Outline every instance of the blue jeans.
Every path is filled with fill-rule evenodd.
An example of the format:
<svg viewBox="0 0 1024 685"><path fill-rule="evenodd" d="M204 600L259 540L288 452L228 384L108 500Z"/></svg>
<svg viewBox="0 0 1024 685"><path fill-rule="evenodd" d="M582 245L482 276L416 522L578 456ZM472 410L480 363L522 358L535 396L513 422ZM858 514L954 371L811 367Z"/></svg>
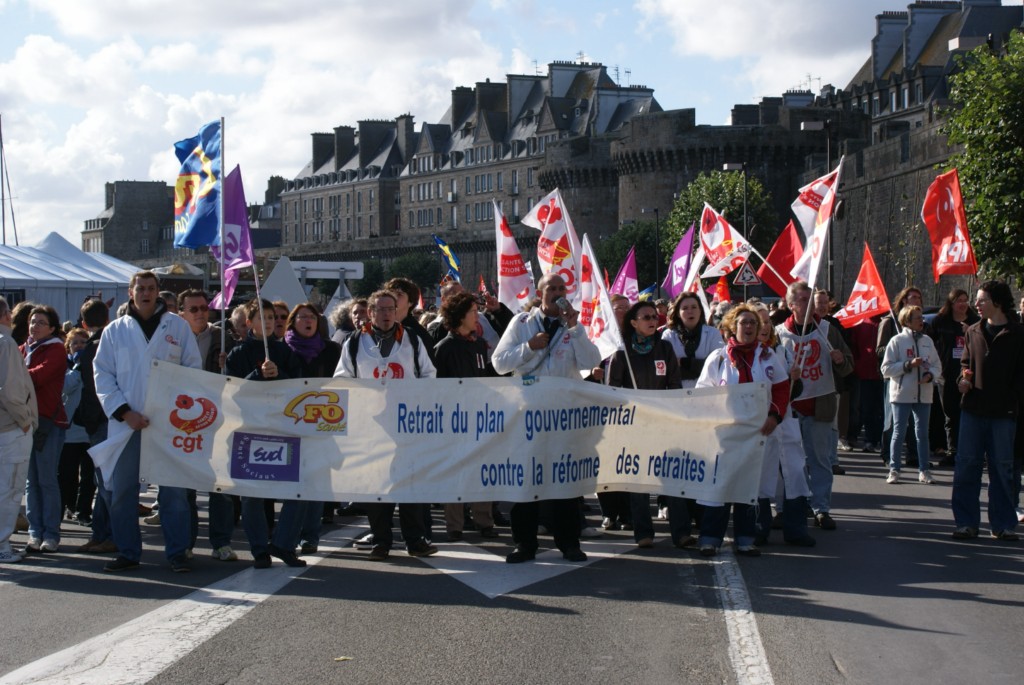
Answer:
<svg viewBox="0 0 1024 685"><path fill-rule="evenodd" d="M294 551L305 514L306 501L290 500L283 500L281 509L271 540L263 498L242 497L242 524L250 545L250 552L254 558L269 554L269 543L285 551Z"/></svg>
<svg viewBox="0 0 1024 685"><path fill-rule="evenodd" d="M962 409L960 420L959 442L955 462L955 470L951 501L956 527L968 526L978 530L980 526L980 493L982 474L987 454L989 474L988 503L988 519L992 532L1013 531L1017 525L1012 483L1013 460L1016 420L1012 418L996 418L982 417Z"/></svg>
<svg viewBox="0 0 1024 685"><path fill-rule="evenodd" d="M302 542L315 545L318 545L320 538L324 508L324 503L315 501L306 501L305 514L302 521L299 538Z"/></svg>
<svg viewBox="0 0 1024 685"><path fill-rule="evenodd" d="M96 499L93 507L90 540L96 542L104 542L112 539L109 514L106 502L102 495L102 481L100 471L95 469L93 476L96 487ZM95 433L89 434L90 447L95 446L107 439L107 423L103 422Z"/></svg>
<svg viewBox="0 0 1024 685"><path fill-rule="evenodd" d="M30 457L26 489L26 513L29 523L29 537L45 541L60 541L60 525L62 517L62 501L57 473L60 455L63 445L65 431L47 419L40 419L40 426L34 439L33 450Z"/></svg>
<svg viewBox="0 0 1024 685"><path fill-rule="evenodd" d="M667 505L669 512L669 523L670 533L673 544L677 544L690 535L692 528L692 516L688 502L692 501L680 497L666 496ZM654 529L649 494L629 493L635 542L645 538L654 538Z"/></svg>
<svg viewBox="0 0 1024 685"><path fill-rule="evenodd" d="M141 432L135 431L124 448L110 477L106 479L97 469L98 492L103 497L110 517L111 537L119 551L119 556L135 561L141 560L142 545L138 517ZM164 538L166 559L170 559L183 554L189 547L191 540L190 511L185 488L161 486L158 495L161 526Z"/></svg>
<svg viewBox="0 0 1024 685"><path fill-rule="evenodd" d="M234 526L234 503L230 495L212 492L209 494L208 509L208 531L211 548L215 550L221 547L230 545Z"/></svg>
<svg viewBox="0 0 1024 685"><path fill-rule="evenodd" d="M738 547L753 546L756 532L756 511L753 505L741 503L726 504L719 506L706 506L701 523L701 534L698 541L701 546L709 544L719 547L723 542L728 523L730 507L733 511L734 539Z"/></svg>
<svg viewBox="0 0 1024 685"><path fill-rule="evenodd" d="M901 468L902 449L906 434L909 416L913 415L917 449L917 453L926 455L930 454L929 445L929 423L931 403L900 403L892 403L893 419L893 427L890 454L889 468L898 472ZM928 461L926 457L918 460L919 468L922 472L928 469Z"/></svg>
<svg viewBox="0 0 1024 685"><path fill-rule="evenodd" d="M816 421L813 416L798 415L803 447L806 455L808 485L811 491L810 506L816 514L829 512L833 484L832 455L837 446L837 436L831 422Z"/></svg>

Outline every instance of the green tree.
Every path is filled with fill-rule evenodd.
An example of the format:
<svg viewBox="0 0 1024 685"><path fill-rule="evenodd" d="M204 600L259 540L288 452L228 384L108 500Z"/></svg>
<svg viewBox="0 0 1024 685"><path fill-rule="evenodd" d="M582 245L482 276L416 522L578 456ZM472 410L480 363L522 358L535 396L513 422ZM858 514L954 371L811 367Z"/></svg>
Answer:
<svg viewBox="0 0 1024 685"><path fill-rule="evenodd" d="M364 274L363 279L348 281L351 293L356 297L367 297L379 288L385 280L385 270L382 263L379 259L372 259L364 262Z"/></svg>
<svg viewBox="0 0 1024 685"><path fill-rule="evenodd" d="M626 258L631 247L635 245L638 283L641 290L655 283L655 260L656 226L654 221L639 221L624 226L609 237L598 241L594 248L601 267L608 271L610 281L614 279L618 270ZM659 256L661 263L659 269L660 278L664 278L667 263L672 251L666 253L663 248ZM666 230L666 225L663 221L660 227L662 231Z"/></svg>
<svg viewBox="0 0 1024 685"><path fill-rule="evenodd" d="M724 215L731 225L742 231L744 212L744 174L739 172L714 172L703 172L682 191L668 219L662 226L662 248L669 258L679 240L692 224L699 223L705 202ZM762 254L767 254L776 237L778 223L770 195L755 176L748 174L746 180L748 238Z"/></svg>
<svg viewBox="0 0 1024 685"><path fill-rule="evenodd" d="M394 259L387 270L388 278L399 277L408 278L414 282L423 290L432 290L436 289L441 276L440 257L437 251L424 249L424 251L407 253Z"/></svg>
<svg viewBox="0 0 1024 685"><path fill-rule="evenodd" d="M985 273L1024 278L1024 243L1021 239L1024 222L1024 35L1012 31L1003 54L996 54L984 45L957 59L957 70L950 78L950 99L953 105L944 128L950 143L961 147L950 159L948 168L957 167L966 209L970 237L977 258Z"/></svg>

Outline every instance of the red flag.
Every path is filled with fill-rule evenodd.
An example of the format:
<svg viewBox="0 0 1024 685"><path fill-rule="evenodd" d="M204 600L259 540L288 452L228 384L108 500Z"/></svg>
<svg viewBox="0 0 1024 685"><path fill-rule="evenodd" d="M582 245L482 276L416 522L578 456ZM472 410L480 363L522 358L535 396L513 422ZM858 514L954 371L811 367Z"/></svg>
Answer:
<svg viewBox="0 0 1024 685"><path fill-rule="evenodd" d="M764 263L756 272L763 282L781 297L785 297L787 286L795 280L790 273L802 254L803 250L795 224L791 219L769 252Z"/></svg>
<svg viewBox="0 0 1024 685"><path fill-rule="evenodd" d="M925 197L921 215L929 233L932 244L933 271L937 283L942 274L963 275L972 275L977 273L977 265L969 237L957 171L954 167L950 172L939 175L929 187Z"/></svg>
<svg viewBox="0 0 1024 685"><path fill-rule="evenodd" d="M714 297L720 302L731 302L728 280L722 275L716 283Z"/></svg>
<svg viewBox="0 0 1024 685"><path fill-rule="evenodd" d="M478 288L478 292L484 295L488 295L488 291L483 275L478 273L479 281Z"/></svg>
<svg viewBox="0 0 1024 685"><path fill-rule="evenodd" d="M845 307L839 311L835 315L845 328L849 328L870 318L890 311L891 307L881 279L868 246L865 241L862 265L849 299Z"/></svg>

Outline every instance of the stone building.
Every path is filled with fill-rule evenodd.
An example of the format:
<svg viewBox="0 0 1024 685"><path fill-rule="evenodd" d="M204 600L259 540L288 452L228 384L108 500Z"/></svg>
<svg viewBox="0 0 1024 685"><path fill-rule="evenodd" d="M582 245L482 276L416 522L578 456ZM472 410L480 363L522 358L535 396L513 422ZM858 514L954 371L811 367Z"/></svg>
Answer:
<svg viewBox="0 0 1024 685"><path fill-rule="evenodd" d="M126 261L153 259L166 260L193 254L191 250L182 250L173 248L173 188L162 182L134 181L106 182L104 209L93 219L85 220L82 235L82 249L87 252L102 252Z"/></svg>
<svg viewBox="0 0 1024 685"><path fill-rule="evenodd" d="M966 277L944 277L935 285L931 264L930 243L920 215L927 187L943 169L953 151L941 130L943 109L948 107L948 77L955 69L957 56L986 43L998 50L1011 31L1020 29L1024 20L1022 6L1001 6L1000 0L963 0L959 2L915 2L900 12L886 12L876 17L876 32L867 61L844 89L825 88L815 104L832 117L847 117L856 112L869 117L869 127L863 137L835 135L832 159L847 154L839 188L844 208L833 229L836 247L833 283L835 294L842 299L850 292L860 266L864 241L868 241L890 295L911 283L923 289L927 304L940 304L951 287L967 285ZM824 165L813 167L802 180L806 181L824 171Z"/></svg>
<svg viewBox="0 0 1024 685"><path fill-rule="evenodd" d="M410 113L387 122L359 122L359 129L341 126L331 134L313 134L313 158L296 178L288 181L281 196L284 233L281 251L310 258L388 260L406 252L433 249L432 234L443 236L460 258L468 275L494 279L494 199L498 203L519 237L525 256L530 257L538 233L516 224L553 185L541 181L538 171L550 149L560 140L584 147L591 141L607 150L606 138L621 130L632 117L662 110L649 87L617 85L600 63L552 62L546 75L509 75L504 83L481 82L453 89L450 107L438 123L423 123L416 131ZM614 206L605 204L601 211L588 210L574 217L581 229L608 235L618 225Z"/></svg>

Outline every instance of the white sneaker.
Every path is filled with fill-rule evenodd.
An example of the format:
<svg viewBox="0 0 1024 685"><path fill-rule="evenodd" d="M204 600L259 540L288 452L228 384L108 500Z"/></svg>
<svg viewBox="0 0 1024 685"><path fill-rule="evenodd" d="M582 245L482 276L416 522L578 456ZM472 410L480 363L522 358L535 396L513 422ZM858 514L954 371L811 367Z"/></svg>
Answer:
<svg viewBox="0 0 1024 685"><path fill-rule="evenodd" d="M660 520L668 520L669 516L668 508L666 507L659 508L657 519Z"/></svg>
<svg viewBox="0 0 1024 685"><path fill-rule="evenodd" d="M607 530L608 529L614 527L614 521L609 517L604 517L602 521L601 527Z"/></svg>
<svg viewBox="0 0 1024 685"><path fill-rule="evenodd" d="M852 450L851 445L844 439L839 439L838 442L837 448L841 451L847 452Z"/></svg>
<svg viewBox="0 0 1024 685"><path fill-rule="evenodd" d="M934 482L933 478L929 470L924 470L919 472L919 482L926 484L933 484Z"/></svg>
<svg viewBox="0 0 1024 685"><path fill-rule="evenodd" d="M1024 508L1023 508L1018 507L1016 511L1018 522L1024 522Z"/></svg>
<svg viewBox="0 0 1024 685"><path fill-rule="evenodd" d="M154 511L152 514L143 518L143 522L149 525L160 525L160 515L159 511Z"/></svg>
<svg viewBox="0 0 1024 685"><path fill-rule="evenodd" d="M223 546L214 550L213 551L212 555L214 559L225 562L235 561L239 559L237 555L230 546Z"/></svg>
<svg viewBox="0 0 1024 685"><path fill-rule="evenodd" d="M54 540L44 540L40 546L40 551L45 552L54 553L59 551L59 542Z"/></svg>
<svg viewBox="0 0 1024 685"><path fill-rule="evenodd" d="M17 563L23 560L22 555L15 552L9 548L5 550L0 550L0 563Z"/></svg>
<svg viewBox="0 0 1024 685"><path fill-rule="evenodd" d="M40 552L42 547L42 540L38 538L34 538L30 537L27 541L25 551L28 552Z"/></svg>
<svg viewBox="0 0 1024 685"><path fill-rule="evenodd" d="M890 470L890 471L886 480L887 484L895 484L899 482L900 475L899 471L894 470Z"/></svg>
<svg viewBox="0 0 1024 685"><path fill-rule="evenodd" d="M580 538L594 538L602 536L603 532L591 526L583 527L580 533Z"/></svg>

